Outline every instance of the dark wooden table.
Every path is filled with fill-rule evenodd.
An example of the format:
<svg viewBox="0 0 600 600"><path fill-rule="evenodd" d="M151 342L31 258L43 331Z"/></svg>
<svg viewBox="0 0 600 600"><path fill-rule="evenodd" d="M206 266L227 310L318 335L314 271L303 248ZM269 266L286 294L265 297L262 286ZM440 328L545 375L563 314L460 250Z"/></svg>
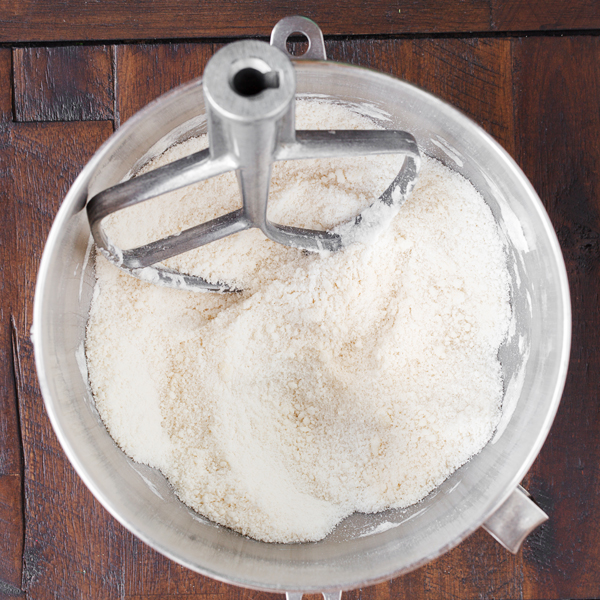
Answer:
<svg viewBox="0 0 600 600"><path fill-rule="evenodd" d="M542 198L558 235L569 273L573 306L573 342L569 375L560 409L548 440L523 483L550 517L513 557L481 530L445 556L402 578L346 594L346 599L435 599L439 598L550 599L600 598L600 415L599 411L600 171L600 0L348 0L343 3L239 0L235 2L212 0L0 0L0 156L2 224L0 230L1 291L0 298L0 598L62 599L267 599L273 596L225 585L195 574L157 554L119 525L91 496L66 459L47 419L38 386L29 336L35 278L43 246L55 214L72 181L100 144L140 107L163 92L202 73L206 61L221 44L238 36L266 36L280 17L299 13L314 18L324 30L329 58L372 67L408 79L459 107L492 134L520 164Z"/></svg>

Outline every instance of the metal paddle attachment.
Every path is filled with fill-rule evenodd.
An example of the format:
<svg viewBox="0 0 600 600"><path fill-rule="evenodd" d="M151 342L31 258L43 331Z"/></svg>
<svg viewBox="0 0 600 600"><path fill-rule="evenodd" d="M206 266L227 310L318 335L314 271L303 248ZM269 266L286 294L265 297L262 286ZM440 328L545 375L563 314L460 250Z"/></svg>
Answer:
<svg viewBox="0 0 600 600"><path fill-rule="evenodd" d="M378 221L378 204L398 210L412 190L420 167L420 157L415 138L406 132L386 130L356 131L296 131L294 117L296 81L294 68L284 48L288 34L308 28L311 56L319 55L319 42L325 60L323 43L314 34L315 23L301 17L293 17L294 22L285 19L274 28L272 41L279 39L283 50L263 42L250 40L233 43L218 51L206 66L203 82L208 128L209 148L109 188L94 196L86 206L93 238L103 254L113 263L136 277L167 286L193 290L236 291L226 284L208 282L202 278L179 273L160 264L164 260L249 228L259 228L270 240L307 251L337 251L355 239L357 230L382 228L384 224ZM272 163L276 161L399 153L406 155L400 172L376 202L352 220L350 226L341 226L332 231L321 231L285 226L270 222L266 216ZM165 238L133 249L123 250L113 244L102 227L103 220L111 214L144 201L233 170L237 172L243 203L240 209Z"/></svg>

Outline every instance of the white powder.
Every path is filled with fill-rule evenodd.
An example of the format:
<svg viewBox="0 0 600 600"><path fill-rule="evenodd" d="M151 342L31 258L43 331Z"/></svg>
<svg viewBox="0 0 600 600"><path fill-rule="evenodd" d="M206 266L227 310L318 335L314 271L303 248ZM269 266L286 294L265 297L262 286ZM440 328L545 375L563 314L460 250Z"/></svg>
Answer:
<svg viewBox="0 0 600 600"><path fill-rule="evenodd" d="M415 190L387 231L372 245L357 244L330 256L310 255L270 242L259 231L247 231L167 261L169 266L216 280L235 282L246 291L238 294L192 293L157 287L129 277L99 256L96 264L99 291L91 308L86 348L91 382L99 411L114 439L131 458L162 470L184 502L211 519L260 540L283 542L318 540L328 534L341 519L355 511L372 512L411 504L421 499L487 443L499 419L502 396L501 369L496 355L509 323L508 278L502 244L490 210L470 183L433 160L426 158ZM395 177L402 159L390 156L339 160L299 161L274 166L269 218L282 224L330 229L369 205ZM225 175L114 215L108 232L126 248L172 233L239 207L235 175ZM296 119L299 128L373 128L372 122L333 105L299 102ZM200 138L169 149L149 169L200 149L207 142Z"/></svg>

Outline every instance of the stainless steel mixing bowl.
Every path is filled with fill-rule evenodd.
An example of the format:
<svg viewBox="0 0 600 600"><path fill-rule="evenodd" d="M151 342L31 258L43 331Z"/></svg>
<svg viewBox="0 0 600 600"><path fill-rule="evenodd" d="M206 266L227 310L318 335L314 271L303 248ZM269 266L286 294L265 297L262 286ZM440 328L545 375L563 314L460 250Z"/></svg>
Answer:
<svg viewBox="0 0 600 600"><path fill-rule="evenodd" d="M456 545L483 524L512 548L540 516L517 487L539 451L553 421L565 381L570 345L570 304L566 272L557 240L542 204L526 177L502 148L469 118L439 99L407 83L370 70L326 62L296 62L298 94L343 104L370 116L383 127L411 131L425 153L436 158L471 181L490 205L506 243L514 318L508 340L499 351L505 378L504 417L492 442L421 502L405 510L391 510L375 515L355 514L344 521L329 537L317 543L285 545L258 542L207 521L181 503L160 473L131 461L114 443L97 414L87 381L84 353L85 329L95 281L90 252L90 232L84 208L87 199L119 181L173 143L206 132L201 79L177 88L146 107L116 132L91 159L66 196L51 230L40 266L35 299L33 337L40 384L53 427L70 461L93 494L124 526L155 549L187 567L214 578L242 586L273 591L315 591L347 589L384 580L418 567Z"/></svg>

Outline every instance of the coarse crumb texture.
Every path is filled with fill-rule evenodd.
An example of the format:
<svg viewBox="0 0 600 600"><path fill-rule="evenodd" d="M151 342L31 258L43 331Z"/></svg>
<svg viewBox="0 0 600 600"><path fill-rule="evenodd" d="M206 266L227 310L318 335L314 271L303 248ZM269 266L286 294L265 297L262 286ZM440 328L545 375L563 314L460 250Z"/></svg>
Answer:
<svg viewBox="0 0 600 600"><path fill-rule="evenodd" d="M506 333L510 312L505 256L493 215L470 183L432 159L425 159L416 189L387 230L371 245L357 244L330 256L309 255L267 241L259 231L249 231L171 260L169 266L221 280L241 282L245 292L233 294L197 293L160 288L128 276L99 256L96 265L98 291L91 308L86 345L90 379L100 413L116 443L134 459L162 470L184 502L212 520L260 540L278 542L314 541L325 537L341 519L355 511L368 512L410 505L426 495L486 444L499 420L502 396L501 371L497 353ZM311 161L275 165L271 219L288 224L327 228L342 222L372 202L394 178L400 164L398 157ZM192 215L198 222L238 207L236 179L224 176L154 201L153 210L112 216L111 233L119 243L134 244L190 226ZM298 128L374 128L370 121L338 106L306 102L298 104ZM153 162L150 169L201 148L205 140L188 140Z"/></svg>

